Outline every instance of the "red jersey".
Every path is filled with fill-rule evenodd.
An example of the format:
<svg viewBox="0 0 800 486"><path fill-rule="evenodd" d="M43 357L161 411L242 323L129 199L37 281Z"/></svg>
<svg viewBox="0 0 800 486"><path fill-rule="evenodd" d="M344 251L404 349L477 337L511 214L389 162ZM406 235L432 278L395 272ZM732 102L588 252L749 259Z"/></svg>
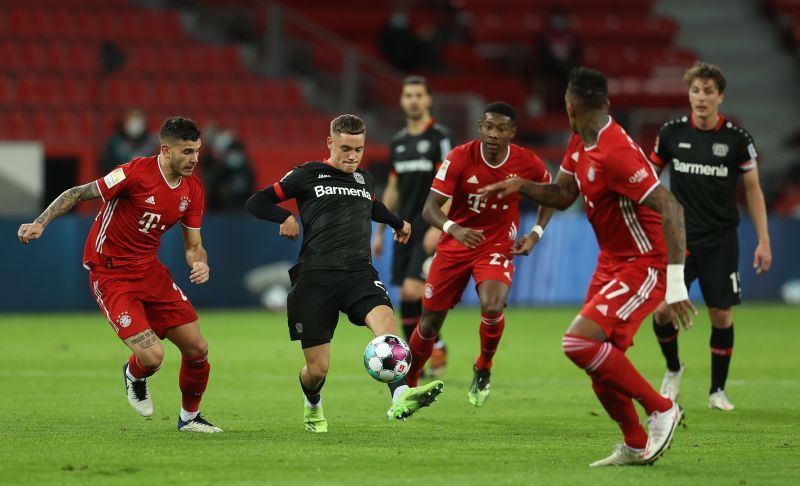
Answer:
<svg viewBox="0 0 800 486"><path fill-rule="evenodd" d="M560 169L574 177L583 196L587 216L594 229L601 254L612 258L651 257L666 261L666 250L662 230L662 221L659 214L641 203L660 183L655 171L641 149L610 116L609 121L598 133L597 144L586 148L577 133L571 137Z"/></svg>
<svg viewBox="0 0 800 486"><path fill-rule="evenodd" d="M156 260L162 234L179 222L188 228L197 229L201 227L204 199L202 184L196 176L182 177L175 186L170 186L165 177L158 162L158 155L144 158L137 158L120 166L96 182L104 203L91 228L84 249L84 266L90 269L97 265L108 266L110 258L112 267L129 266L146 267Z"/></svg>
<svg viewBox="0 0 800 486"><path fill-rule="evenodd" d="M483 158L481 142L476 140L455 147L446 157L433 181L431 190L453 199L447 217L461 226L484 231L485 241L474 251L481 251L486 248L501 246L497 250L505 251L510 250L517 237L519 221L519 195L515 194L499 199L492 197L487 200L480 199L477 189L481 187L513 177L520 177L543 183L551 182L551 177L542 160L531 151L514 144L510 144L506 158L496 166L491 165ZM437 248L437 252L448 253L465 253L473 251L461 244L450 235L444 233Z"/></svg>

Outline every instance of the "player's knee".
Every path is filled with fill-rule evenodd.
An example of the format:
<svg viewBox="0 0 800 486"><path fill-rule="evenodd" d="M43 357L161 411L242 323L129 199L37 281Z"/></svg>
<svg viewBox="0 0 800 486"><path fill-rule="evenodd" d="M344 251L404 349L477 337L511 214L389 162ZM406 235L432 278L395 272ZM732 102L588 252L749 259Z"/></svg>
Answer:
<svg viewBox="0 0 800 486"><path fill-rule="evenodd" d="M151 370L160 368L163 361L164 355L163 347L159 344L135 351L136 358L143 367Z"/></svg>
<svg viewBox="0 0 800 486"><path fill-rule="evenodd" d="M187 357L205 356L208 352L208 344L206 340L201 337L187 346L183 349L181 349L182 354Z"/></svg>
<svg viewBox="0 0 800 486"><path fill-rule="evenodd" d="M568 333L563 335L562 340L562 350L566 356L568 358L579 367L588 371L595 365L599 365L598 361L605 356L599 352L604 344L586 337Z"/></svg>
<svg viewBox="0 0 800 486"><path fill-rule="evenodd" d="M319 360L321 361L314 362L307 365L307 369L309 377L313 383L320 383L324 380L327 375L328 371L329 363L326 361Z"/></svg>
<svg viewBox="0 0 800 486"><path fill-rule="evenodd" d="M486 317L491 318L499 317L503 312L506 303L498 299L489 299L491 300L481 301L481 314Z"/></svg>
<svg viewBox="0 0 800 486"><path fill-rule="evenodd" d="M437 336L442 326L442 321L434 316L423 316L420 320L418 325L419 333L425 338L431 338Z"/></svg>
<svg viewBox="0 0 800 486"><path fill-rule="evenodd" d="M709 316L713 327L720 329L726 329L732 325L732 308L713 308L712 306L709 310Z"/></svg>

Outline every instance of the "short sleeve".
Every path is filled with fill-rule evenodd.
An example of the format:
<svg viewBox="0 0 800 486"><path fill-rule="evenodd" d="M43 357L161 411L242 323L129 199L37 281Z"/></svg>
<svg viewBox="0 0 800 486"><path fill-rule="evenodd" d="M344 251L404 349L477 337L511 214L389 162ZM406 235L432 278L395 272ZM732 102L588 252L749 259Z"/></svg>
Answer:
<svg viewBox="0 0 800 486"><path fill-rule="evenodd" d="M452 149L450 140L447 134L445 133L439 142L439 149L436 159L434 162L438 163L443 161L446 155L449 154Z"/></svg>
<svg viewBox="0 0 800 486"><path fill-rule="evenodd" d="M580 138L577 134L573 134L568 142L567 149L562 159L562 162L560 166L560 170L570 175L574 175L575 171L575 163L578 161L580 145L582 143Z"/></svg>
<svg viewBox="0 0 800 486"><path fill-rule="evenodd" d="M105 176L96 181L99 190L103 201L109 201L122 195L125 193L130 182L132 174L134 170L130 162L119 166L110 172Z"/></svg>
<svg viewBox="0 0 800 486"><path fill-rule="evenodd" d="M305 177L305 170L304 166L298 166L286 173L282 179L273 185L275 191L278 197L283 201L301 196L303 194Z"/></svg>
<svg viewBox="0 0 800 486"><path fill-rule="evenodd" d="M741 146L738 151L737 161L739 173L747 172L753 169L757 166L757 159L758 155L752 137L742 129L743 135L741 142Z"/></svg>
<svg viewBox="0 0 800 486"><path fill-rule="evenodd" d="M666 127L662 127L659 133L656 137L653 150L650 156L651 161L656 165L662 167L669 163L671 156L669 153L669 134Z"/></svg>
<svg viewBox="0 0 800 486"><path fill-rule="evenodd" d="M547 184L551 182L552 178L544 162L532 151L526 149L526 153L530 167L529 173L526 178L535 182Z"/></svg>
<svg viewBox="0 0 800 486"><path fill-rule="evenodd" d="M432 182L431 190L447 197L452 197L458 185L463 166L463 159L459 152L455 150L451 150L440 166Z"/></svg>
<svg viewBox="0 0 800 486"><path fill-rule="evenodd" d="M191 191L191 198L189 206L181 221L184 226L191 229L200 229L202 225L202 218L204 211L204 192L203 187L199 181L195 181Z"/></svg>
<svg viewBox="0 0 800 486"><path fill-rule="evenodd" d="M639 147L635 146L626 146L618 149L607 157L610 162L603 166L607 185L611 190L640 204L644 201L647 197L660 183L655 171Z"/></svg>

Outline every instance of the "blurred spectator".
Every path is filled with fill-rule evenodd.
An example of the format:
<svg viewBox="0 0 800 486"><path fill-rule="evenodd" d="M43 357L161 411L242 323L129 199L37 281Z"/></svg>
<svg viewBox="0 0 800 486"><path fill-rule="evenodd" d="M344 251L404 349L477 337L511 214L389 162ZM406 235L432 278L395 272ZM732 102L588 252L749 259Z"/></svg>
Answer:
<svg viewBox="0 0 800 486"><path fill-rule="evenodd" d="M402 5L394 10L380 32L379 44L381 53L393 67L401 71L411 71L425 66L428 62L431 47L430 42L422 39L412 30L406 9Z"/></svg>
<svg viewBox="0 0 800 486"><path fill-rule="evenodd" d="M536 41L537 73L540 78L540 86L545 98L545 103L548 108L562 107L563 103L563 93L566 88L571 68L581 65L582 55L582 44L579 36L571 27L569 18L562 9L557 8L552 11L548 20L548 26L541 34Z"/></svg>
<svg viewBox="0 0 800 486"><path fill-rule="evenodd" d="M207 198L206 206L208 210L238 211L242 209L246 201L255 190L255 181L254 174L243 143L237 140L232 132L228 130L219 130L212 125L206 128L204 135L206 143L209 147L201 161L201 169L205 186Z"/></svg>
<svg viewBox="0 0 800 486"><path fill-rule="evenodd" d="M158 152L159 144L157 137L147 131L146 119L144 113L138 109L130 109L123 117L116 132L111 136L107 143L105 155L101 162L101 172L104 174L109 172L117 166L128 162L135 157L148 156L154 155Z"/></svg>

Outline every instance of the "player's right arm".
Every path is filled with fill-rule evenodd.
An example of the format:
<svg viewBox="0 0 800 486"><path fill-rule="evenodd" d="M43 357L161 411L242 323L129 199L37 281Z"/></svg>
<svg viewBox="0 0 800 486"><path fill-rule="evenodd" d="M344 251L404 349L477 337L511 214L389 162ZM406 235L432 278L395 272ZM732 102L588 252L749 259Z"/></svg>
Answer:
<svg viewBox="0 0 800 486"><path fill-rule="evenodd" d="M280 224L279 235L295 241L299 235L299 224L291 212L277 205L279 203L302 195L305 187L304 178L305 172L302 165L289 172L279 181L254 194L246 203L246 210L257 218Z"/></svg>
<svg viewBox="0 0 800 486"><path fill-rule="evenodd" d="M58 217L70 211L78 202L100 198L101 194L97 182L94 181L89 183L71 188L65 191L49 205L45 211L30 224L22 224L18 230L18 237L21 242L25 244L32 240L38 239L41 235L48 224Z"/></svg>
<svg viewBox="0 0 800 486"><path fill-rule="evenodd" d="M543 184L520 178L510 178L478 189L478 193L487 198L495 195L500 199L506 196L517 192L527 198L536 202L541 205L561 210L569 208L576 200L580 192L573 175L560 170L554 183Z"/></svg>
<svg viewBox="0 0 800 486"><path fill-rule="evenodd" d="M399 203L398 178L397 174L391 172L388 177L387 184L382 199L384 205L390 212L395 212ZM375 256L378 257L382 254L383 248L383 233L387 224L381 222L378 226L374 236L372 249Z"/></svg>
<svg viewBox="0 0 800 486"><path fill-rule="evenodd" d="M459 225L448 219L446 214L443 212L442 207L450 198L438 192L431 190L426 200L422 213L423 217L431 226L448 233L455 239L472 250L485 240L482 230L475 230L471 228L466 228Z"/></svg>
<svg viewBox="0 0 800 486"><path fill-rule="evenodd" d="M664 124L660 130L655 140L654 147L649 158L657 174L659 176L671 159L669 152L669 124Z"/></svg>

